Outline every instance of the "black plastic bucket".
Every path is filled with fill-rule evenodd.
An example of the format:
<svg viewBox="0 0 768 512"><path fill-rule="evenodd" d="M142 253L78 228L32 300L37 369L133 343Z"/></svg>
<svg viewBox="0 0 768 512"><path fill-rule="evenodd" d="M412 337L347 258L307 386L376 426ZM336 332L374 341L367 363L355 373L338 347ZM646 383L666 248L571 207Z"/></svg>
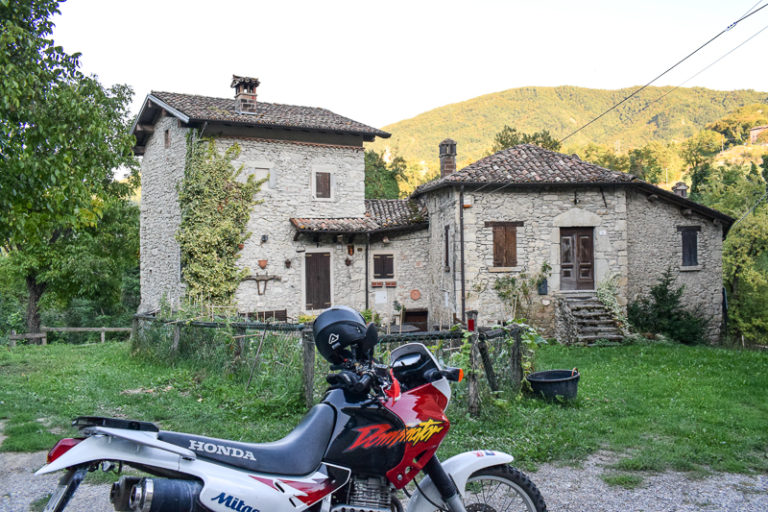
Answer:
<svg viewBox="0 0 768 512"><path fill-rule="evenodd" d="M553 370L537 372L529 374L526 378L530 384L532 391L536 394L542 396L547 399L554 400L558 398L567 399L573 399L577 396L578 382L580 378L580 374L576 368L572 370Z"/></svg>

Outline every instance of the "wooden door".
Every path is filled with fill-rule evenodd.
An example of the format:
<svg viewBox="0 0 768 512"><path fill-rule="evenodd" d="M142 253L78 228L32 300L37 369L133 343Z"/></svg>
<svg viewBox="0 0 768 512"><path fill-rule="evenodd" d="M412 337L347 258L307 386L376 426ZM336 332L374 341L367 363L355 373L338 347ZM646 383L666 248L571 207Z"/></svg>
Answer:
<svg viewBox="0 0 768 512"><path fill-rule="evenodd" d="M306 305L306 310L324 309L331 306L330 273L330 253L307 253L305 257Z"/></svg>
<svg viewBox="0 0 768 512"><path fill-rule="evenodd" d="M593 228L560 228L560 262L561 268L560 290L594 290L594 265L593 242Z"/></svg>

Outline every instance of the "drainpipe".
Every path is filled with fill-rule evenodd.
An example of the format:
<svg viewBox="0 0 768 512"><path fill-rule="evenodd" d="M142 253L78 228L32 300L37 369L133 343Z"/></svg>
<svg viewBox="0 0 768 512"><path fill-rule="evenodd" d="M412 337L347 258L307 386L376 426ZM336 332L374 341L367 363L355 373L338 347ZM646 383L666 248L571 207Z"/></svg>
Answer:
<svg viewBox="0 0 768 512"><path fill-rule="evenodd" d="M464 184L460 188L459 208L460 206L460 253L461 275L461 316L462 322L466 322L466 293L465 270L465 256L464 223L463 204L464 206Z"/></svg>
<svg viewBox="0 0 768 512"><path fill-rule="evenodd" d="M365 309L369 309L369 255L370 237L370 233L366 233L365 261Z"/></svg>

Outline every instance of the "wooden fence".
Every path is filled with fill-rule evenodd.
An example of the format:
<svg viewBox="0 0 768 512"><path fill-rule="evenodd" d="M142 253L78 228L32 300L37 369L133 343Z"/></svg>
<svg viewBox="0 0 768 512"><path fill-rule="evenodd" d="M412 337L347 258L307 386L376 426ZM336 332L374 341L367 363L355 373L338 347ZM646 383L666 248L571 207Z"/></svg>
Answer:
<svg viewBox="0 0 768 512"><path fill-rule="evenodd" d="M40 333L26 333L18 334L13 330L9 336L10 348L15 347L18 340L38 340L41 345L47 345L47 336L49 332L81 333L86 332L100 332L100 342L105 343L105 334L108 332L117 332L132 333L132 328L112 327L47 327L43 326Z"/></svg>

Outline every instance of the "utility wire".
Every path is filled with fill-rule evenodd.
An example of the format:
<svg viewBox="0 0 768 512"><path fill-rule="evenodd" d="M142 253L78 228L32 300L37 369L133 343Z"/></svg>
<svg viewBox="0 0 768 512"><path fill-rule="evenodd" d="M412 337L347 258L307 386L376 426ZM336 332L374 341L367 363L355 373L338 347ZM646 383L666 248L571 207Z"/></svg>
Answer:
<svg viewBox="0 0 768 512"><path fill-rule="evenodd" d="M641 112L648 109L652 105L659 101L668 95L684 85L722 60L729 55L753 39L758 35L768 29L768 24L766 26L726 53L687 79L663 94L649 103L639 111Z"/></svg>
<svg viewBox="0 0 768 512"><path fill-rule="evenodd" d="M559 141L561 144L566 140L580 131L584 129L603 117L610 112L614 110L652 84L685 61L728 31L735 27L737 24L760 11L768 6L768 2L762 6L756 9L752 8L749 12L741 17L703 44L690 53L667 69L644 85L639 88L623 99L588 122L567 135Z"/></svg>

